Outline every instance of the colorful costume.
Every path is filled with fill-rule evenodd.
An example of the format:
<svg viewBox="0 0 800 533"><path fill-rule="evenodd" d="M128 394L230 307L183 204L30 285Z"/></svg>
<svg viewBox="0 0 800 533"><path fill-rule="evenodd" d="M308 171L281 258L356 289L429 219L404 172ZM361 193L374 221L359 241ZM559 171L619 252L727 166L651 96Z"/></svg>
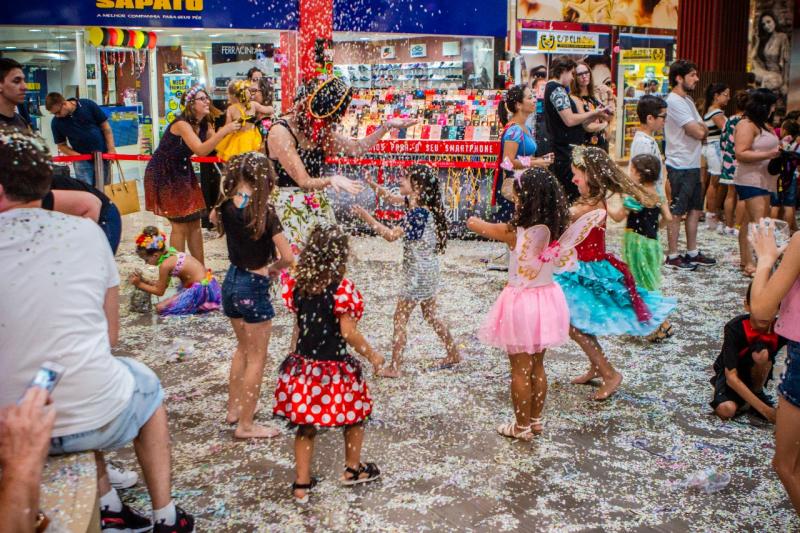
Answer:
<svg viewBox="0 0 800 533"><path fill-rule="evenodd" d="M272 159L278 179L272 202L275 207L286 235L292 247L293 252L298 256L313 226L320 224L330 224L336 222L332 205L323 190L307 191L299 187L277 159ZM325 156L325 152L322 148L302 149L293 131L285 120L278 120L273 123L273 127L278 124L286 128L295 141L295 148L308 174L312 177L320 177Z"/></svg>
<svg viewBox="0 0 800 533"><path fill-rule="evenodd" d="M605 222L600 226L592 229L586 239L576 247L578 258L577 270L556 275L556 279L563 289L569 307L571 325L586 333L594 335L623 335L646 336L654 332L676 306L675 298L664 298L660 294L636 287L635 280L627 265L612 254L606 252L605 241Z"/></svg>
<svg viewBox="0 0 800 533"><path fill-rule="evenodd" d="M658 224L660 213L660 207L645 208L632 197L626 197L623 206L629 210L625 232L623 236L622 251L623 259L630 269L637 286L652 291L659 291L661 284L661 268L664 258L663 249L658 237Z"/></svg>
<svg viewBox="0 0 800 533"><path fill-rule="evenodd" d="M166 305L159 312L160 316L197 314L213 311L219 309L221 301L221 289L219 283L213 276L211 270L207 270L205 278L199 282L195 282L186 288L180 283L178 293L166 301ZM170 274L178 279L186 258L185 252L178 252L173 248L169 248L159 261L159 266L167 257L177 256L177 262Z"/></svg>
<svg viewBox="0 0 800 533"><path fill-rule="evenodd" d="M364 306L361 294L349 280L345 279L338 283L332 283L319 295L303 296L295 289L296 281L287 274L284 278L282 296L287 307L297 314L299 333L295 353L289 355L281 365L275 394L274 415L285 418L293 425L312 425L324 427L336 427L357 424L364 421L371 413L372 402L360 363L347 352L347 345L340 332L339 318L346 313L359 320L363 314Z"/></svg>
<svg viewBox="0 0 800 533"><path fill-rule="evenodd" d="M440 276L439 263L436 250L437 244L437 237L433 215L425 208L418 207L408 211L404 219L403 263L403 285L400 291L400 298L417 302L424 301L434 297L438 291Z"/></svg>
<svg viewBox="0 0 800 533"><path fill-rule="evenodd" d="M537 353L549 347L561 344L569 339L570 314L564 294L560 286L553 281L553 273L576 267L574 247L589 235L590 231L605 220L605 210L596 210L584 215L566 230L559 240L550 242L550 232L547 226L539 225L525 229L517 227L517 239L515 248L510 252L509 281L484 320L479 332L480 340L489 345L504 349L509 353Z"/></svg>
<svg viewBox="0 0 800 533"><path fill-rule="evenodd" d="M144 178L145 202L147 210L176 222L188 222L202 218L206 212L206 206L198 179L193 169L190 159L193 154L181 137L170 132L172 125L183 119L179 118L172 122L165 130L158 147L146 167ZM202 142L206 137L208 129L206 122L202 122L198 135Z"/></svg>
<svg viewBox="0 0 800 533"><path fill-rule="evenodd" d="M245 107L241 104L237 104L240 114L240 120L242 123L242 128L238 131L231 133L221 140L216 148L218 157L224 161L228 160L234 156L252 151L260 151L262 142L262 138L260 130L252 123L256 120L254 115L247 115Z"/></svg>

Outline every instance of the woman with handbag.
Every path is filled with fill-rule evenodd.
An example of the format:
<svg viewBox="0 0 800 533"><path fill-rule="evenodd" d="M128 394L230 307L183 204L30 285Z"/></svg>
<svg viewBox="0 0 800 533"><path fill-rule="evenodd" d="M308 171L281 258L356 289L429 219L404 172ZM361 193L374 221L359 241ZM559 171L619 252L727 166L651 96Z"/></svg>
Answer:
<svg viewBox="0 0 800 533"><path fill-rule="evenodd" d="M204 264L204 253L200 219L208 212L201 188L190 159L193 155L206 156L229 134L241 129L241 121L233 121L215 132L213 124L214 116L208 94L201 86L195 85L182 96L183 111L165 130L158 147L147 166L144 179L146 209L166 218L171 222L170 246L182 253L187 247L194 258Z"/></svg>
<svg viewBox="0 0 800 533"><path fill-rule="evenodd" d="M498 165L492 191L492 206L496 206L495 222L508 222L515 211L512 194L514 174L529 167L549 167L553 161L553 154L549 153L541 157L535 157L537 144L533 134L526 124L530 116L536 110L536 103L532 90L524 85L517 85L510 88L498 108L498 118L503 129L501 134L500 153L497 161ZM507 270L508 251L489 264L489 270ZM502 175L502 180L498 179Z"/></svg>

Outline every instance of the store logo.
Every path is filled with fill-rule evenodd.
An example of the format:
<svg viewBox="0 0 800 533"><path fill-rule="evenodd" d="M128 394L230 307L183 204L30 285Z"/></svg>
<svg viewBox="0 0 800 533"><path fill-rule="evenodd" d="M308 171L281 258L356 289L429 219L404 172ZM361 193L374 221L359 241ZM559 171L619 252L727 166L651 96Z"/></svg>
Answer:
<svg viewBox="0 0 800 533"><path fill-rule="evenodd" d="M548 35L546 34L541 36L539 43L539 48L543 50L554 50L556 47L556 39L554 35Z"/></svg>
<svg viewBox="0 0 800 533"><path fill-rule="evenodd" d="M652 55L654 60L659 62L663 62L665 59L665 50L660 48L656 48L655 50L654 48Z"/></svg>
<svg viewBox="0 0 800 533"><path fill-rule="evenodd" d="M183 10L194 11L203 11L203 0L96 0L96 7L102 9L150 10L159 11L179 11Z"/></svg>

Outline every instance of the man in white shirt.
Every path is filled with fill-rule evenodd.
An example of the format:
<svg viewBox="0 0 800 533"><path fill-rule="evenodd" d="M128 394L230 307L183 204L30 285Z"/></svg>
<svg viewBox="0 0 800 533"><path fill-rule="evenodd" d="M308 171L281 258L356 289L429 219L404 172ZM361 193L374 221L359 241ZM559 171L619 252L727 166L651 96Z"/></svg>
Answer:
<svg viewBox="0 0 800 533"><path fill-rule="evenodd" d="M171 495L169 435L161 385L155 374L143 364L130 359L114 357L110 351L118 336L119 275L104 233L93 221L35 207L51 186L52 165L43 140L15 127L0 126L0 167L8 170L0 173L0 389L0 405L12 403L22 396L39 367L50 360L66 369L51 396L57 413L50 446L50 455L78 452L113 450L133 442L148 485L156 522L154 531L184 532L193 530L193 518L172 503ZM103 529L146 531L153 527L149 520L123 505L109 483L102 455L98 455L98 481Z"/></svg>
<svg viewBox="0 0 800 533"><path fill-rule="evenodd" d="M716 260L702 254L697 245L697 230L700 217L704 207L704 197L700 175L702 142L707 135L708 131L692 100L687 94L696 87L699 80L696 65L689 61L681 59L672 63L669 70L669 80L672 90L666 99L667 105L667 114L665 126L667 175L672 197L670 209L674 219L668 224L668 255L665 265L677 269L693 270L698 266L710 266L716 264ZM687 253L683 255L678 254L678 243L681 221L684 216L687 247Z"/></svg>

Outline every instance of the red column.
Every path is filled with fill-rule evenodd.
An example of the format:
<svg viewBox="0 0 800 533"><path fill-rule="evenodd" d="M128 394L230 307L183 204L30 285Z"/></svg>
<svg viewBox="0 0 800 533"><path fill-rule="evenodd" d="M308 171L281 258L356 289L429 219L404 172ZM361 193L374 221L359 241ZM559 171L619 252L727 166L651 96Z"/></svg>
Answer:
<svg viewBox="0 0 800 533"><path fill-rule="evenodd" d="M298 60L297 33L293 31L288 31L280 33L280 49L281 53L286 59L286 64L281 66L281 110L284 114L290 110L297 86Z"/></svg>
<svg viewBox="0 0 800 533"><path fill-rule="evenodd" d="M315 60L315 45L317 39L331 40L333 29L333 0L299 0L300 11L299 26L299 63L300 79L304 80L314 77L318 66Z"/></svg>

